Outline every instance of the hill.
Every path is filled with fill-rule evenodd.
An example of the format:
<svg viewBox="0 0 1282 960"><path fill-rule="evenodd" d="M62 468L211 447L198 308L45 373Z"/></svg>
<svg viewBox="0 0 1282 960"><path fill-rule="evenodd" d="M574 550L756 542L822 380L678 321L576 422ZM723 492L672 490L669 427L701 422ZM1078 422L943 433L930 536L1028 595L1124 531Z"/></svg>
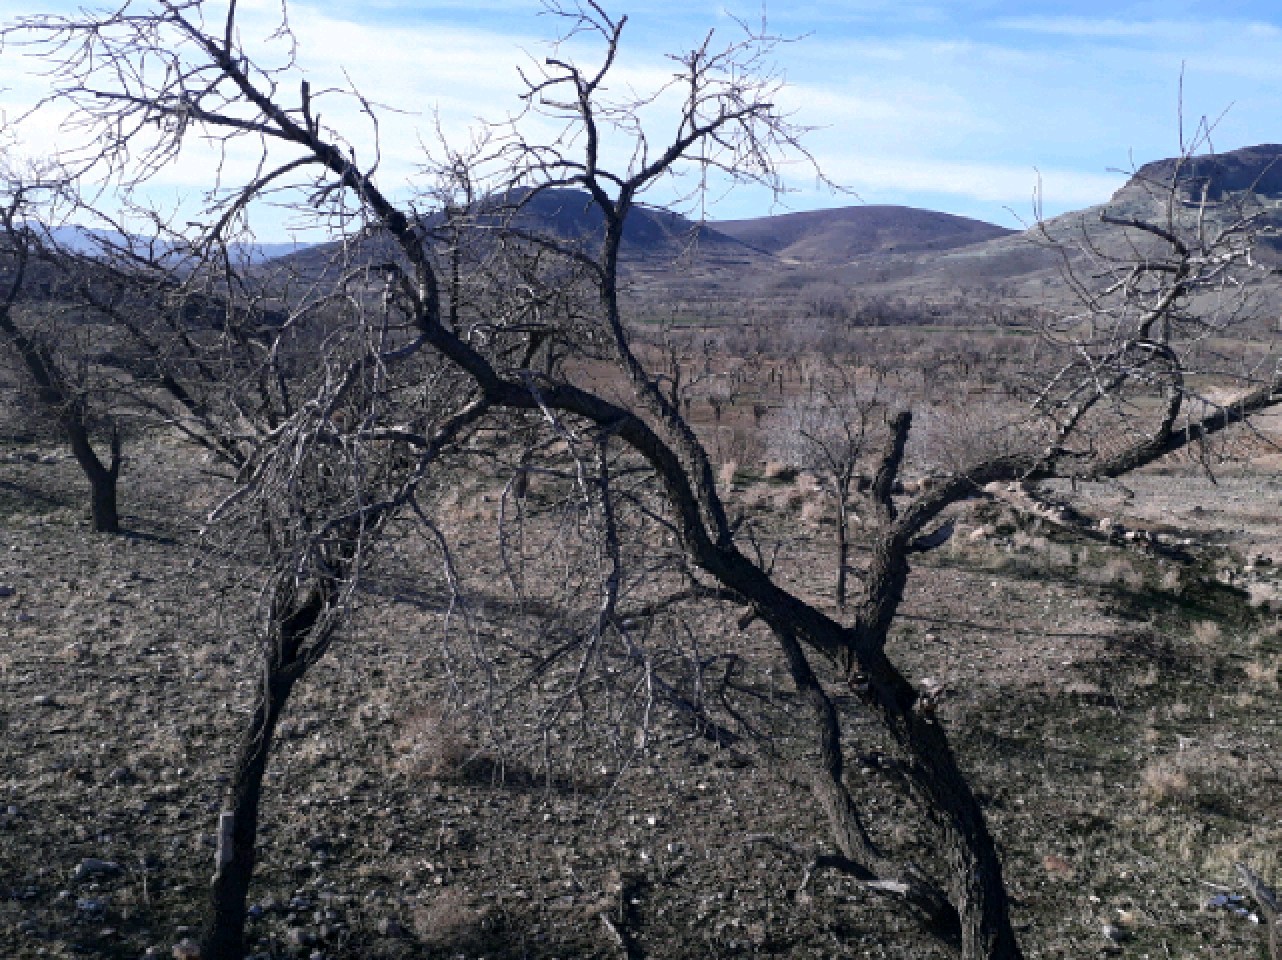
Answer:
<svg viewBox="0 0 1282 960"><path fill-rule="evenodd" d="M872 255L947 250L1009 235L1015 231L982 221L938 212L902 206L868 205L802 212L744 220L715 222L715 229L750 246L789 262L837 264Z"/></svg>

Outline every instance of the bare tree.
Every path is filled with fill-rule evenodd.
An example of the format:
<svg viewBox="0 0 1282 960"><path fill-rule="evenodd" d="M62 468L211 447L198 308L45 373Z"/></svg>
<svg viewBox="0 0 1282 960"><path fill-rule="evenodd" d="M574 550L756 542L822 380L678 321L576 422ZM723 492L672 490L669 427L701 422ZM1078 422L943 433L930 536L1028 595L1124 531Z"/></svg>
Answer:
<svg viewBox="0 0 1282 960"><path fill-rule="evenodd" d="M30 383L29 397L34 400L35 408L50 416L58 425L89 485L92 525L95 532L119 533L118 484L123 457L122 428L110 398L114 387L93 354L92 328L84 316L49 295L55 280L61 280L61 254L33 213L42 207L41 194L60 191L63 184L34 175L26 179L6 169L0 189L0 261L4 286L0 308L0 336ZM95 444L105 438L105 456Z"/></svg>
<svg viewBox="0 0 1282 960"><path fill-rule="evenodd" d="M375 535L395 515L412 516L432 531L431 517L414 506L435 465L467 435L520 435L513 426L546 431L591 516L597 553L590 619L562 649L579 655L580 677L610 648L654 670L620 604L635 559L621 548L620 515L658 526L681 559L687 600L739 604L769 631L810 715L820 759L812 784L838 853L826 859L890 901L914 909L965 958L1019 958L997 846L927 692L914 687L885 649L916 554L935 545L945 511L995 481L1038 482L1058 476L1113 477L1215 435L1277 401L1282 380L1271 370L1228 406L1190 405L1182 361L1197 295L1225 287L1250 260L1250 216L1213 231L1132 218L1110 225L1155 240L1162 253L1131 260L1131 279L1105 291L1123 305L1110 313L1102 303L1046 332L1074 350L1074 360L1048 375L1034 411L1043 417L1038 443L955 470L910 499L895 494L914 418L894 411L871 447L868 498L876 523L863 582L840 620L786 588L744 540L715 483L712 458L659 376L641 361L621 315L620 250L625 224L648 189L683 173L696 190L714 176L780 187L779 160L800 150L800 131L774 103L779 81L769 70L770 38L754 34L722 48L709 39L675 60L679 104L664 135L644 125L641 112L660 96L612 98L607 84L626 25L593 3L553 7L569 34L593 37L602 51L595 65L582 67L561 50L528 73L525 106L563 131L552 142L522 137L520 123L496 129L484 155L499 171L470 197L502 196L517 212L546 190L576 187L601 229L573 241L463 203L447 216L467 216L490 239L478 245L476 276L491 280L470 292L422 210L395 202L338 132L327 127L306 81L292 97L290 64L274 70L254 63L240 43L234 3L217 16L194 0L143 12L27 21L22 30L55 64L56 100L75 106L95 148L85 163L145 179L196 134L259 147L261 172L216 200L203 237L216 237L267 190L302 182L324 215L380 251L339 271L334 298L346 313L290 390L301 398L275 428L259 438L222 517L247 511L276 547L264 602L265 689L240 755L232 788L230 846L221 862L204 943L207 960L241 955L244 899L254 861L257 796L275 718L298 677L328 649ZM884 856L872 840L845 779L842 718L811 660L828 660L839 685L876 718L903 756L901 788L939 834L941 884ZM536 283L532 298L515 278L568 272L582 285L568 317L544 308L558 284ZM607 390L579 358L610 359L615 380ZM402 396L442 398L414 420ZM514 467L526 477L539 466L534 446ZM1169 184L1168 203L1185 202L1179 175Z"/></svg>
<svg viewBox="0 0 1282 960"><path fill-rule="evenodd" d="M814 472L820 480L835 513L836 565L835 596L837 608L845 610L850 558L854 495L870 490L872 478L859 472L869 459L869 450L881 421L890 415L886 400L879 395L880 377L877 371L868 371L860 384L855 369L832 358L825 358L813 374L808 398L793 397L779 414L776 431L789 462Z"/></svg>

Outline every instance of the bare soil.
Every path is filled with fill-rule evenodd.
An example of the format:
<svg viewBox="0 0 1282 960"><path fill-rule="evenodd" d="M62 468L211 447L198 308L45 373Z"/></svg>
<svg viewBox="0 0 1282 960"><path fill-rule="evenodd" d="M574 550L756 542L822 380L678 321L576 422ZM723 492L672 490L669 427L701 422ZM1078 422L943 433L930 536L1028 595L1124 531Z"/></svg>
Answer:
<svg viewBox="0 0 1282 960"><path fill-rule="evenodd" d="M1237 892L1232 863L1246 862L1271 881L1282 880L1282 730L1278 727L1280 632L1265 595L1280 562L1276 483L1266 464L1211 485L1191 467L1168 467L1117 487L1077 491L1082 507L1126 525L1159 524L1193 544L1174 557L1146 546L1078 537L984 502L967 509L951 544L920 561L894 641L894 656L948 688L939 708L1003 849L1019 929L1029 957L1264 957L1262 930L1246 915L1205 905L1219 892ZM670 725L619 775L583 764L563 777L538 779L488 753L484 733L445 711L440 592L428 582L363 595L350 634L303 684L289 711L269 777L250 940L259 957L946 957L915 925L836 875L821 874L801 891L806 856L823 848L824 825L805 787L805 731L762 745L721 746ZM219 486L184 449L160 439L136 446L122 486L126 537L89 534L75 466L53 446L0 446L0 584L13 590L0 599L0 954L13 958L169 956L172 945L195 932L213 864L213 836L228 759L254 684L254 584L203 547L198 517ZM932 870L930 834L885 785L884 746L854 703L845 703L856 793L887 848ZM822 598L832 565L823 513L757 479L736 493L769 506L793 582ZM774 671L765 637L727 617L693 625L710 644L738 651L745 685L786 707L791 692Z"/></svg>

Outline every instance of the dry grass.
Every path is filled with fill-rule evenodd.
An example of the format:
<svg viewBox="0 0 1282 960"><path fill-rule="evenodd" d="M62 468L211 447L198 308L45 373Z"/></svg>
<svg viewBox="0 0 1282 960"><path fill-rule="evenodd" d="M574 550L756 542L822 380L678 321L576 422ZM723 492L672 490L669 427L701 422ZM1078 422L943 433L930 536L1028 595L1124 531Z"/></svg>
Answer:
<svg viewBox="0 0 1282 960"><path fill-rule="evenodd" d="M1193 787L1191 779L1177 759L1168 757L1156 760L1145 766L1140 775L1140 795L1143 801L1151 807L1158 807L1187 801L1191 795Z"/></svg>
<svg viewBox="0 0 1282 960"><path fill-rule="evenodd" d="M1206 620L1195 623L1191 629L1192 638L1201 645L1210 646L1218 645L1222 641L1223 632L1221 626L1213 621Z"/></svg>
<svg viewBox="0 0 1282 960"><path fill-rule="evenodd" d="M476 753L476 749L457 717L437 707L426 707L412 713L401 722L398 736L392 745L395 756L394 765L396 769L414 779L447 779L459 776Z"/></svg>
<svg viewBox="0 0 1282 960"><path fill-rule="evenodd" d="M1282 684L1282 653L1269 656L1260 656L1244 665L1244 673L1253 686L1262 692L1277 691Z"/></svg>
<svg viewBox="0 0 1282 960"><path fill-rule="evenodd" d="M734 487L736 474L739 468L738 462L730 460L723 463L718 470L718 481L723 491L729 491Z"/></svg>
<svg viewBox="0 0 1282 960"><path fill-rule="evenodd" d="M490 912L480 905L463 889L456 887L445 887L427 904L414 909L411 916L411 928L425 946L438 949L449 948L456 950L478 940L484 932Z"/></svg>
<svg viewBox="0 0 1282 960"><path fill-rule="evenodd" d="M770 459L765 465L763 472L764 479L774 482L784 483L793 481L800 472L798 468L776 459Z"/></svg>

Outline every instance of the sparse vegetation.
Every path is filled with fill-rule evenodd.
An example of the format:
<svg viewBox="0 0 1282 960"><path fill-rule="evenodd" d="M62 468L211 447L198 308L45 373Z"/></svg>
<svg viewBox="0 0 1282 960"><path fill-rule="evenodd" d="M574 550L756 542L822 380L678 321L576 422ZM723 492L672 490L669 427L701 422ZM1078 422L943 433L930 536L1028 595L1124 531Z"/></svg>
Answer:
<svg viewBox="0 0 1282 960"><path fill-rule="evenodd" d="M775 103L767 35L685 53L675 134L659 149L633 99L615 100L607 83L626 25L593 4L551 8L600 47L591 64L552 57L527 77L526 105L570 132L550 143L504 123L471 155L446 152L417 203L399 205L324 122L306 80L287 95L293 63L258 64L240 44L234 4L206 24L197 4L32 20L14 29L52 65L57 94L92 134L78 172L138 186L182 146L187 132L262 148L260 173L210 192L206 218L160 232L193 257L176 276L220 319L217 336L196 337L183 310L138 297L121 324L161 321L220 399L195 400L179 381L115 374L139 396L162 386L182 413L147 425L124 538L95 543L79 525L59 458L27 442L5 460L11 561L0 569L6 772L0 863L16 880L0 914L20 948L239 960L242 956L665 955L852 952L1006 960L1136 945L1152 953L1251 949L1260 939L1229 912L1208 921L1199 879L1228 883L1238 863L1275 874L1278 635L1267 628L1274 541L1248 560L1238 544L1208 545L1154 504L1233 454L1252 468L1240 425L1278 403L1282 380L1241 375L1207 344L1234 336L1259 210L1241 198L1181 218L1200 168L1192 152L1140 182L1152 207L1127 194L1105 221L1125 242L1089 233L1073 255L1048 225L1081 310L1024 315L1030 348L994 359L918 333L894 343L735 351L732 336L628 324L624 240L636 215L661 232L670 221L638 204L650 186L685 167L777 188L778 164L806 149ZM259 270L229 255L229 231L281 181L310 191L303 212L335 225L342 242ZM165 271L171 247L134 256L139 277ZM1215 506L1252 527L1275 521L1227 498ZM853 314L826 293L809 307L841 325ZM779 418L795 445L762 443L762 426ZM626 141L619 167L602 160L601 135ZM1085 261L1118 279L1099 288L1081 277ZM549 228L569 211L582 231ZM24 235L9 217L10 254Z"/></svg>

